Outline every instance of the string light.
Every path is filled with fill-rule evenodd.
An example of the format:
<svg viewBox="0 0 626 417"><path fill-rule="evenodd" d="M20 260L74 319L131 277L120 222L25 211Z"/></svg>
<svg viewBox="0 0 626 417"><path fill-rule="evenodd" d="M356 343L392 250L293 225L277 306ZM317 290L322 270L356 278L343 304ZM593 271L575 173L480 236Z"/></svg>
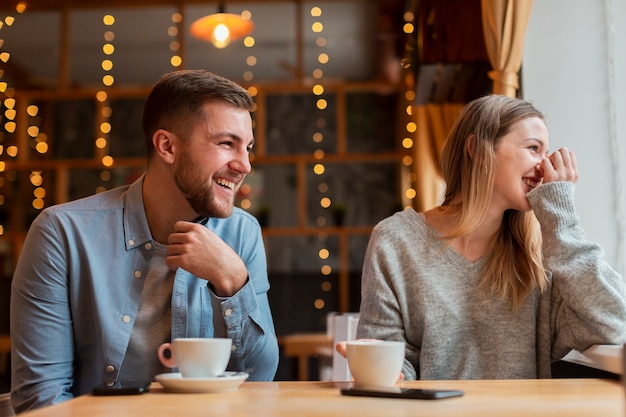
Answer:
<svg viewBox="0 0 626 417"><path fill-rule="evenodd" d="M246 69L243 74L243 78L247 83L252 83L254 79L254 67L258 64L258 59L253 50L256 43L255 39L251 34L243 38L243 46L250 52L246 58ZM252 194L252 187L247 183L242 185L239 191L241 198L239 205L242 209L249 210L253 209L260 213L262 209L260 202L255 205L260 207L253 207ZM256 99L258 92L258 87L252 84L247 87L248 92L253 99ZM241 12L241 16L244 20L251 21L252 19L252 14L248 9ZM253 168L247 177L250 180L254 181L256 170ZM253 158L254 154L251 154L251 158ZM256 110L256 101L254 110ZM256 122L253 119L253 124Z"/></svg>
<svg viewBox="0 0 626 417"><path fill-rule="evenodd" d="M170 63L172 67L177 68L181 67L183 62L182 58L179 53L180 49L180 45L179 36L181 29L183 18L182 14L178 12L173 13L171 18L172 24L168 29L168 34L172 39L170 42L170 50L173 54L170 59Z"/></svg>
<svg viewBox="0 0 626 417"><path fill-rule="evenodd" d="M315 82L311 89L312 93L316 99L315 104L320 114L316 122L316 126L319 130L315 131L312 136L313 143L321 146L325 138L321 130L326 127L326 119L323 112L328 108L328 103L325 97L326 90L322 82L324 74L322 67L328 63L330 59L327 53L323 51L327 43L326 39L323 35L324 25L320 18L322 15L322 7L315 6L310 9L310 14L315 20L311 26L311 31L317 35L315 44L320 50L317 56L317 61L319 66L312 71L312 76ZM317 186L318 190L322 196L319 203L327 214L332 205L332 199L326 195L329 191L328 183L324 180L323 176L326 172L326 167L324 163L325 151L320 147L314 150L313 156L319 161L313 165L313 172L321 179ZM318 252L318 256L322 263L320 271L323 277L321 287L324 292L328 292L332 287L331 283L325 278L332 273L332 267L327 263L331 257L331 252L327 246L327 233L320 233L318 238L322 246ZM324 308L326 304L325 299L319 298L314 301L314 308L320 310ZM317 225L324 228L328 223L328 216L319 216L317 219Z"/></svg>
<svg viewBox="0 0 626 417"><path fill-rule="evenodd" d="M406 103L405 117L408 121L405 125L405 132L401 141L402 148L406 150L407 154L402 158L403 178L402 183L404 191L404 204L407 206L412 206L418 193L412 185L416 177L413 171L415 168L413 165L414 160L411 156L415 145L414 134L417 130L417 125L413 120L413 103L416 96L411 75L405 78L405 90L403 96ZM403 14L404 21L403 30L407 37L411 38L415 30L414 19L414 13L408 11ZM404 58L402 67L408 74L411 69L409 64L412 60ZM407 44L407 53L413 50L413 46Z"/></svg>
<svg viewBox="0 0 626 417"><path fill-rule="evenodd" d="M106 90L114 85L115 81L112 71L114 68L113 56L115 51L115 47L113 43L115 39L115 34L113 28L115 21L115 17L110 14L105 14L102 20L105 27L104 38L105 43L103 45L102 50L105 56L101 64L103 72L102 83L104 88L96 93L96 98L100 111L99 135L94 142L96 153L100 157L102 165L107 169L113 166L114 161L112 156L107 153L109 146L108 142L111 130L110 118L112 113L112 109L108 103L108 94ZM96 188L95 192L101 192L106 190L105 186L101 185ZM101 173L100 178L105 182L104 178L110 178L110 173L105 174Z"/></svg>
<svg viewBox="0 0 626 417"><path fill-rule="evenodd" d="M5 131L0 130L0 206L4 206L5 202L5 185L7 180L13 181L18 177L14 171L7 174L5 156L15 158L18 153L18 149L17 145L9 144L8 139L12 137L15 132L17 126L14 120L16 116L15 101L14 94L15 90L9 86L8 82L3 80L4 74L4 70L0 70L0 93L3 93L5 97L2 103L6 109L4 116L6 122L1 126ZM11 15L7 15L0 22L0 30L5 30L13 25L15 21L15 17ZM3 50L0 53L0 60L4 63L8 63L11 57L10 52ZM16 6L15 10L18 14L22 14L26 8L26 2L19 2ZM0 223L0 235L4 235L5 225ZM4 37L0 37L0 47L4 47Z"/></svg>

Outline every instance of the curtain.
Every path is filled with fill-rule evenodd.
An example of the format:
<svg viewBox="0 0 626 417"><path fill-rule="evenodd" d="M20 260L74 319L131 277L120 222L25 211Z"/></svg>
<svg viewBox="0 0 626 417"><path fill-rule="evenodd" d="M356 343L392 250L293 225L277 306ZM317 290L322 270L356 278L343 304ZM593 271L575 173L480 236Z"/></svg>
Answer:
<svg viewBox="0 0 626 417"><path fill-rule="evenodd" d="M518 74L521 66L524 38L532 6L533 0L481 0L483 32L490 62L493 69L488 75L493 81L493 93L512 97L516 96L519 85Z"/></svg>
<svg viewBox="0 0 626 417"><path fill-rule="evenodd" d="M414 158L416 194L416 199L414 207L418 212L428 210L441 203L445 185L441 175L440 160L441 153L448 134L464 106L462 103L445 103L443 104L429 104L414 106L413 110L414 120L417 125L416 138L414 148Z"/></svg>

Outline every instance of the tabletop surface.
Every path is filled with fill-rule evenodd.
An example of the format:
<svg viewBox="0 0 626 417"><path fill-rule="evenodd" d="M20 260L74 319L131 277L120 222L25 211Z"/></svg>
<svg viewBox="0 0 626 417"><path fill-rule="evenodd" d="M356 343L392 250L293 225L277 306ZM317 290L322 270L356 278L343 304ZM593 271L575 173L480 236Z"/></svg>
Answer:
<svg viewBox="0 0 626 417"><path fill-rule="evenodd" d="M424 381L403 382L401 386L410 387L463 390L465 396L440 400L406 400L341 396L340 388L347 387L350 383L315 382L246 382L233 392L224 393L180 394L166 392L155 382L147 394L131 396L117 396L97 397L86 395L67 402L22 414L29 417L80 416L100 417L149 416L211 416L216 415L233 417L242 416L304 417L319 416L368 417L419 416L510 416L584 416L623 417L625 408L624 391L619 381L595 379L548 379L542 380Z"/></svg>

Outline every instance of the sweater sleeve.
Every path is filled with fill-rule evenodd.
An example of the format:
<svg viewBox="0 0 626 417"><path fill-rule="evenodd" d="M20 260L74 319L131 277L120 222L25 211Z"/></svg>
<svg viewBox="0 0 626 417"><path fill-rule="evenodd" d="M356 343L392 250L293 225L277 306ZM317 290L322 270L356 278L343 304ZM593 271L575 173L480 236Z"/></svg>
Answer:
<svg viewBox="0 0 626 417"><path fill-rule="evenodd" d="M553 276L551 323L552 335L552 360L559 359L572 349L582 351L594 344L620 344L626 339L626 308L624 279L604 259L604 252L600 245L588 241L585 233L580 226L574 207L574 184L569 182L554 182L545 184L528 193L528 199L541 226L543 245L544 266Z"/></svg>
<svg viewBox="0 0 626 417"><path fill-rule="evenodd" d="M400 304L397 298L407 291L398 288L397 280L403 276L401 268L402 262L396 248L391 244L392 239L388 234L388 222L383 221L373 230L365 257L363 268L361 287L361 301L357 331L357 338L404 341L406 344L405 359L402 372L407 380L413 380L417 378L417 374L414 364L419 364L419 351L417 347L407 342L404 327Z"/></svg>

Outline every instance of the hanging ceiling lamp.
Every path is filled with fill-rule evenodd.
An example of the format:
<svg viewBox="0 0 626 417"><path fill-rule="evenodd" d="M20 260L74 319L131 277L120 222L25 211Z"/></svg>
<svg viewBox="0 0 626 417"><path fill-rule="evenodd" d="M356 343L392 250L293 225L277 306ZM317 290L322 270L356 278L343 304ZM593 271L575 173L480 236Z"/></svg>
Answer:
<svg viewBox="0 0 626 417"><path fill-rule="evenodd" d="M250 34L254 28L254 24L251 20L242 18L240 15L235 14L225 13L224 3L220 3L218 13L206 16L197 20L191 25L190 30L191 34L198 39L213 43L217 48L224 48L232 41Z"/></svg>

